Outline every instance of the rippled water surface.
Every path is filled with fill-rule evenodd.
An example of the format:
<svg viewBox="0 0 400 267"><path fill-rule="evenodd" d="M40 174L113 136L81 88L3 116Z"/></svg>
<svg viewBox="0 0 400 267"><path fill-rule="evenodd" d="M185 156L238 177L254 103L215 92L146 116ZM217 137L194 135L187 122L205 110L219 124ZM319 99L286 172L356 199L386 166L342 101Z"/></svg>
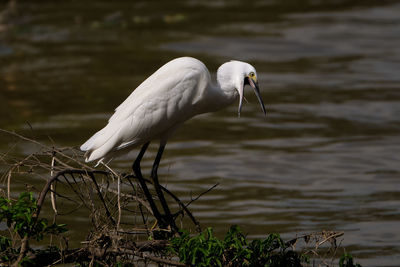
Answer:
<svg viewBox="0 0 400 267"><path fill-rule="evenodd" d="M203 60L213 74L220 64L231 59L246 60L256 67L268 115L264 117L255 97L249 91L241 118L237 118L235 105L213 114L202 115L186 123L169 142L160 169L161 180L184 201L218 183L217 187L192 205L192 210L203 225L213 226L218 234L225 233L229 224L239 224L250 237L261 237L273 231L282 233L284 237L325 229L345 231L343 246L365 266L399 266L400 256L400 4L388 1L286 1L272 1L248 3L217 1L154 2L94 1L64 1L56 4L45 0L40 5L30 1L19 1L15 11L0 16L0 125L46 142L51 138L60 146L78 146L105 124L112 111L142 81L159 67L172 58L189 55ZM135 151L115 161L111 165L122 171L129 170ZM154 146L143 162L147 172L152 162L155 150ZM21 156L33 152L33 147L16 145ZM68 222L71 226L87 221L85 213ZM10 149L9 139L2 134L1 152ZM0 8L5 11L6 4L1 1Z"/></svg>

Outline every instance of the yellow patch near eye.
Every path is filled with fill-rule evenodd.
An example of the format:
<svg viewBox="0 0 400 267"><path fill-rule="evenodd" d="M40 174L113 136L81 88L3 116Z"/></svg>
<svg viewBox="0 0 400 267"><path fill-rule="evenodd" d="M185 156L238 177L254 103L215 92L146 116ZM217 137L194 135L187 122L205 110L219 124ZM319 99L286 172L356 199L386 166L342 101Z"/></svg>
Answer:
<svg viewBox="0 0 400 267"><path fill-rule="evenodd" d="M254 72L250 72L252 73L249 73L249 77L255 82L257 82L257 77L256 77Z"/></svg>

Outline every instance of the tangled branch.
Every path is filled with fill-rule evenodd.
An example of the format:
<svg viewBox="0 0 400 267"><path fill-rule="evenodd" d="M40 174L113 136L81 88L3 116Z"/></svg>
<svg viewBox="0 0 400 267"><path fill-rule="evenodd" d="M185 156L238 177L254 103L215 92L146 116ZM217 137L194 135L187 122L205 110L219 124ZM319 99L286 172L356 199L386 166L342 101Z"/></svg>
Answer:
<svg viewBox="0 0 400 267"><path fill-rule="evenodd" d="M161 229L155 226L153 213L134 175L120 173L108 167L104 170L94 169L81 161L82 153L72 148L59 148L43 144L37 141L13 132L1 129L0 132L15 136L18 140L27 141L39 147L38 152L29 155L21 159L14 157L9 153L1 155L1 159L8 167L8 171L1 176L6 188L3 192L10 200L12 196L12 179L19 175L37 176L45 179L45 183L41 191L30 185L30 188L38 191L37 209L33 216L33 220L37 221L46 202L51 202L55 217L73 213L83 206L89 211L92 225L92 229L80 249L68 250L63 252L62 259L75 258L95 258L99 260L117 257L123 261L125 259L140 258L145 261L150 261L182 267L181 263L152 254L154 250L154 243L147 242L145 246L138 246L134 239L147 239L156 237L158 232L171 232L171 229ZM187 216L197 230L201 231L200 225L187 207L192 201L186 204L166 188L161 189L177 204L178 208L173 219L182 219ZM20 253L14 264L19 263L29 253L29 237L20 239ZM60 200L74 203L76 209L64 213L57 204ZM134 224L126 224L126 217L132 216L132 210L134 217ZM160 242L158 248L166 248L166 243ZM149 180L145 182L151 184Z"/></svg>

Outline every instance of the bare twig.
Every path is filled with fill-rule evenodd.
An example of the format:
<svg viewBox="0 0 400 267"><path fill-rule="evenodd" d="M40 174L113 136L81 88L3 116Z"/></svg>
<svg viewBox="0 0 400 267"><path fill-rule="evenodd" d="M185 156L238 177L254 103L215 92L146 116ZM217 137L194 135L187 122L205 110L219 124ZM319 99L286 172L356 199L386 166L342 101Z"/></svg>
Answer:
<svg viewBox="0 0 400 267"><path fill-rule="evenodd" d="M121 218L122 213L121 208L121 204L120 200L121 194L121 188L120 190L121 183L120 176L118 176L117 179L117 198L118 210L118 214L117 229L119 229Z"/></svg>
<svg viewBox="0 0 400 267"><path fill-rule="evenodd" d="M213 186L201 193L196 197L191 199L186 205L187 208L191 203L193 203L195 201L196 201L205 194L209 192L219 185L219 183L214 184Z"/></svg>
<svg viewBox="0 0 400 267"><path fill-rule="evenodd" d="M24 136L16 133L12 131L10 131L3 129L0 128L0 131L17 137L23 140L31 142L35 144L48 150L49 151L53 151L53 149L60 155L70 160L87 169L94 169L92 168L86 164L82 163L82 161L77 160L74 158L64 153L63 154L63 149L58 149L52 148L37 141Z"/></svg>
<svg viewBox="0 0 400 267"><path fill-rule="evenodd" d="M51 202L54 213L57 215L58 211L57 213L56 198L56 197L54 193L57 190L55 189L56 185L57 184L53 183L51 185ZM55 156L55 152L53 152L51 163L51 169L50 176L52 177L54 174Z"/></svg>

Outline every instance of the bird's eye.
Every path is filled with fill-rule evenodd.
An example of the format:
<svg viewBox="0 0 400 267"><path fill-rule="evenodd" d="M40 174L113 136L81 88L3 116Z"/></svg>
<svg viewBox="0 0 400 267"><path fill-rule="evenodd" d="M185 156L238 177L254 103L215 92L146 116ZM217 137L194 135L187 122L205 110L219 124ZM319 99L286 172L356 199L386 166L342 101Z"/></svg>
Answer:
<svg viewBox="0 0 400 267"><path fill-rule="evenodd" d="M249 75L249 77L253 78L255 76L254 72L250 72Z"/></svg>

